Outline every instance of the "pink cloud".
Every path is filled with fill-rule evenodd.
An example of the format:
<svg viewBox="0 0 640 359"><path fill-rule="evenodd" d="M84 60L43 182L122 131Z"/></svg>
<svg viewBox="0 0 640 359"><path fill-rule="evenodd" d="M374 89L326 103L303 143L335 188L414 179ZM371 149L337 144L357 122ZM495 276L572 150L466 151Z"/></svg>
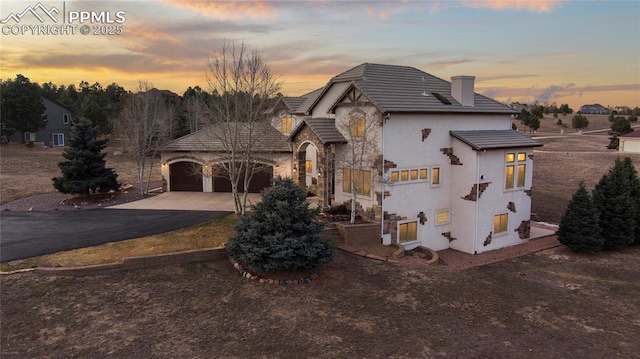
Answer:
<svg viewBox="0 0 640 359"><path fill-rule="evenodd" d="M463 5L476 8L487 8L497 10L504 10L508 9L525 10L541 13L551 12L556 7L561 6L561 1L557 0L484 0L480 1L474 0L468 1L460 1Z"/></svg>
<svg viewBox="0 0 640 359"><path fill-rule="evenodd" d="M237 20L246 18L255 19L267 19L272 20L276 18L276 12L273 4L263 0L247 1L200 1L180 0L165 0L163 1L175 7L201 13L208 16L223 20Z"/></svg>

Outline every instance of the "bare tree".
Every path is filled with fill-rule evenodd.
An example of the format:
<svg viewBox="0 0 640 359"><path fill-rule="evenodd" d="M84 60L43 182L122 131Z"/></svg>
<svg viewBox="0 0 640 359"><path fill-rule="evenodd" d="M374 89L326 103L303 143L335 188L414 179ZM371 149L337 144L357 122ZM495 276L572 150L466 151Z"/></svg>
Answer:
<svg viewBox="0 0 640 359"><path fill-rule="evenodd" d="M126 95L124 105L117 120L117 131L125 141L128 148L133 153L136 164L137 176L141 194L145 196L148 192L154 164L159 154L160 145L167 140L171 122L174 112L160 91L154 89L151 83L141 80L136 93L130 93Z"/></svg>
<svg viewBox="0 0 640 359"><path fill-rule="evenodd" d="M239 214L245 213L250 182L254 174L261 168L269 149L277 147L273 141L279 141L278 137L270 135L275 131L270 124L270 106L280 87L279 83L260 53L256 51L249 52L243 42L239 46L226 42L209 58L207 77L210 92L214 97L207 103L211 124L207 131L208 136L216 145L216 160L219 171L218 175L222 175L230 179L235 212ZM241 198L239 191L241 182L244 190Z"/></svg>
<svg viewBox="0 0 640 359"><path fill-rule="evenodd" d="M378 166L377 160L379 159L380 153L378 142L380 120L381 114L377 111L370 113L360 108L355 107L347 115L336 119L336 127L347 139L348 143L340 147L336 157L336 168L343 168L343 189L351 194L351 210L350 223L355 224L358 194L369 195L377 175L375 170Z"/></svg>

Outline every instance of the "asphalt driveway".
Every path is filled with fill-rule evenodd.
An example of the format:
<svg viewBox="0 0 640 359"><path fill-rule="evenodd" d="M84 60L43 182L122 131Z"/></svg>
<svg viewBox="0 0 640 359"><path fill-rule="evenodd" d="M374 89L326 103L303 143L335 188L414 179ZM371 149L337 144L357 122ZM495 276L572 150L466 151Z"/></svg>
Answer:
<svg viewBox="0 0 640 359"><path fill-rule="evenodd" d="M32 212L0 212L0 262L4 262L68 250L162 233L199 224L212 219L221 217L232 212L224 211L139 210L123 209L116 210L100 209L93 210Z"/></svg>

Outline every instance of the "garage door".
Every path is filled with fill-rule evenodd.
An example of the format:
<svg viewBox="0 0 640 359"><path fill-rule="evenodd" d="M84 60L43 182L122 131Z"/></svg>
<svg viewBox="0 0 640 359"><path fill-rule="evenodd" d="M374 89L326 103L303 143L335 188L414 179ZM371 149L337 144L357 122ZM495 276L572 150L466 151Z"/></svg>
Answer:
<svg viewBox="0 0 640 359"><path fill-rule="evenodd" d="M269 166L264 166L253 174L248 191L250 193L260 193L263 189L271 186L271 182L273 178L273 167ZM214 178L214 192L232 192L231 183L226 175L219 175ZM239 183L239 192L244 192L243 178L240 178Z"/></svg>
<svg viewBox="0 0 640 359"><path fill-rule="evenodd" d="M201 192L203 191L202 170L202 165L192 162L177 162L169 165L170 176L170 191L190 191Z"/></svg>

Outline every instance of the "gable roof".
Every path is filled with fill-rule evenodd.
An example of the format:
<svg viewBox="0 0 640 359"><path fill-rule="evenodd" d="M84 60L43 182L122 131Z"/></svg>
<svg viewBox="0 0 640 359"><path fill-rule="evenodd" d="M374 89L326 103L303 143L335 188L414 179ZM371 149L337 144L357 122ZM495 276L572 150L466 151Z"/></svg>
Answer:
<svg viewBox="0 0 640 359"><path fill-rule="evenodd" d="M640 131L638 131L634 130L634 131L620 136L618 137L631 138L640 138Z"/></svg>
<svg viewBox="0 0 640 359"><path fill-rule="evenodd" d="M544 146L543 144L515 130L471 130L469 131L450 131L450 135L462 141L477 151L485 150L513 148L536 147Z"/></svg>
<svg viewBox="0 0 640 359"><path fill-rule="evenodd" d="M364 63L333 77L316 98L312 100L308 97L304 104L309 105L298 109L308 114L321 97L336 83L349 83L347 91L353 86L360 91L382 112L427 113L431 112L460 113L489 113L512 114L517 113L513 109L499 102L474 92L474 106L463 106L451 95L451 83L420 70L412 67L405 66Z"/></svg>
<svg viewBox="0 0 640 359"><path fill-rule="evenodd" d="M318 137L323 144L334 143L346 143L348 142L340 132L335 128L335 119L329 118L306 118L292 131L288 138L290 142L296 134L305 126L308 126L313 133Z"/></svg>
<svg viewBox="0 0 640 359"><path fill-rule="evenodd" d="M224 134L234 129L234 124L218 123L193 133L171 141L161 147L161 151L182 152L200 152L207 151L220 152L224 151L229 142L224 140ZM265 124L256 130L261 135L254 136L253 140L260 152L290 152L291 148L287 138L276 129L269 124ZM244 147L250 138L250 130L242 123L238 123L238 128L239 144Z"/></svg>

